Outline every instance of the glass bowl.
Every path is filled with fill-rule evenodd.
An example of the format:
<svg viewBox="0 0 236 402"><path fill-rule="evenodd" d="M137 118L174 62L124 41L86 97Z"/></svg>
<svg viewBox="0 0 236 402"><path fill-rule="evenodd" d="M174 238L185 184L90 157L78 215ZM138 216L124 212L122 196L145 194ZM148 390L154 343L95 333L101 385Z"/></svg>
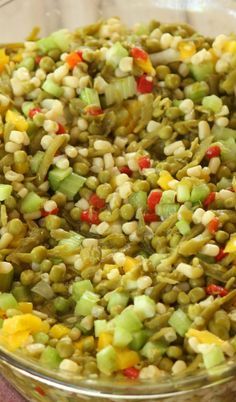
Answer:
<svg viewBox="0 0 236 402"><path fill-rule="evenodd" d="M171 379L155 382L135 382L110 378L101 378L85 379L71 374L67 377L56 372L49 371L31 361L27 361L19 354L13 354L1 348L0 353L0 371L11 384L27 399L32 402L40 401L45 402L106 402L110 401L125 402L130 400L143 402L150 401L154 402L162 400L168 402L231 402L236 400L236 361L229 360L223 365L209 371L199 370L186 376L176 376ZM93 22L100 18L119 16L126 24L133 24L137 22L147 21L154 18L163 22L186 22L205 35L213 36L220 33L229 33L235 31L236 13L236 1L229 0L128 0L68 0L0 0L0 31L2 43L23 40L35 25L41 26L42 36L62 27L73 28Z"/></svg>

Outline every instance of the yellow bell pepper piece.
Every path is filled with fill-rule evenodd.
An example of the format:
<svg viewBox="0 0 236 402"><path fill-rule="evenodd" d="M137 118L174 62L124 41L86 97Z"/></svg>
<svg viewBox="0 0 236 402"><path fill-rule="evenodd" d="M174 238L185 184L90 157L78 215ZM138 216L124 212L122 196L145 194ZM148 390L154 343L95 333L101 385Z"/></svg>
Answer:
<svg viewBox="0 0 236 402"><path fill-rule="evenodd" d="M123 267L125 273L126 273L137 267L139 265L139 261L138 261L135 259L131 257L127 256L126 255L125 261Z"/></svg>
<svg viewBox="0 0 236 402"><path fill-rule="evenodd" d="M3 334L10 335L17 334L15 333L27 331L31 333L34 333L39 332L43 330L44 326L41 319L38 317L32 314L27 313L29 314L24 314L15 316L4 320L2 329L3 333Z"/></svg>
<svg viewBox="0 0 236 402"><path fill-rule="evenodd" d="M49 333L52 338L60 339L61 338L69 334L70 333L70 329L65 326L61 324L56 324L50 329Z"/></svg>
<svg viewBox="0 0 236 402"><path fill-rule="evenodd" d="M236 252L236 235L232 235L230 238L230 239L226 244L224 251L226 253L232 253Z"/></svg>
<svg viewBox="0 0 236 402"><path fill-rule="evenodd" d="M28 123L24 117L18 113L14 111L10 110L8 110L6 114L6 122L11 123L14 125L16 130L22 131L26 131L28 127Z"/></svg>
<svg viewBox="0 0 236 402"><path fill-rule="evenodd" d="M228 40L230 41L226 41L223 48L223 51L229 53L236 53L236 41L234 40Z"/></svg>
<svg viewBox="0 0 236 402"><path fill-rule="evenodd" d="M127 349L122 349L114 348L116 349L117 361L117 365L119 370L123 370L127 368L132 367L139 363L140 362L140 358L137 352Z"/></svg>
<svg viewBox="0 0 236 402"><path fill-rule="evenodd" d="M32 313L33 308L33 304L30 302L19 302L18 304L18 308L21 312L25 314L28 313Z"/></svg>
<svg viewBox="0 0 236 402"><path fill-rule="evenodd" d="M101 350L108 346L112 344L113 340L113 335L109 333L103 332L99 335L98 342L98 350Z"/></svg>
<svg viewBox="0 0 236 402"><path fill-rule="evenodd" d="M91 345L95 346L95 340L93 336L88 336L86 337L85 337L79 341L74 343L74 346L75 348L81 350L79 351L84 351L84 346L88 341Z"/></svg>
<svg viewBox="0 0 236 402"><path fill-rule="evenodd" d="M182 61L183 60L191 58L196 52L196 47L194 43L195 42L189 41L191 42L180 42L178 46L178 49L180 53L180 57Z"/></svg>
<svg viewBox="0 0 236 402"><path fill-rule="evenodd" d="M9 63L9 55L8 57L5 53L5 49L0 49L0 74L3 70L5 65Z"/></svg>
<svg viewBox="0 0 236 402"><path fill-rule="evenodd" d="M20 331L22 332L18 332L12 335L3 335L1 332L0 337L0 344L1 344L10 350L13 351L20 347L24 346L26 343L30 334L29 331Z"/></svg>
<svg viewBox="0 0 236 402"><path fill-rule="evenodd" d="M160 187L164 190L169 190L170 188L169 183L174 179L168 171L164 170L160 172L160 176L157 182Z"/></svg>
<svg viewBox="0 0 236 402"><path fill-rule="evenodd" d="M116 269L119 267L115 264L105 264L103 268L103 270L105 273L109 273L112 269Z"/></svg>
<svg viewBox="0 0 236 402"><path fill-rule="evenodd" d="M154 69L150 59L148 56L147 60L137 59L135 59L135 61L138 67L140 67L144 72L153 76L154 74L155 76L155 69Z"/></svg>
<svg viewBox="0 0 236 402"><path fill-rule="evenodd" d="M204 330L200 331L192 328L191 327L185 335L189 338L192 337L198 338L197 339L200 343L209 344L214 344L218 346L223 346L221 345L225 342L224 341L215 335L210 332L206 330Z"/></svg>

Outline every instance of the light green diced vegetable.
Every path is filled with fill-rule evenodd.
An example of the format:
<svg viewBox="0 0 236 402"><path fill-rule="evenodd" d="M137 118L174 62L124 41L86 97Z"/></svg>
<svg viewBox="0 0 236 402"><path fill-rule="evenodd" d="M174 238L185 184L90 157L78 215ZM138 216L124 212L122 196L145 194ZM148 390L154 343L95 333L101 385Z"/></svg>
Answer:
<svg viewBox="0 0 236 402"><path fill-rule="evenodd" d="M32 173L36 174L42 161L44 157L44 152L42 151L37 151L34 155L30 161L30 165L32 172Z"/></svg>
<svg viewBox="0 0 236 402"><path fill-rule="evenodd" d="M192 74L194 78L198 81L205 81L209 78L208 77L212 75L214 71L214 65L212 61L207 61L209 62L205 62L198 64L190 64L189 67Z"/></svg>
<svg viewBox="0 0 236 402"><path fill-rule="evenodd" d="M96 294L90 291L86 290L83 294L80 299L77 303L75 309L75 315L87 316L87 315L91 314L91 312L93 308L97 303L99 300L99 296Z"/></svg>
<svg viewBox="0 0 236 402"><path fill-rule="evenodd" d="M132 340L132 336L130 332L125 329L121 327L116 327L114 332L113 343L114 346L117 347L123 348L127 346Z"/></svg>
<svg viewBox="0 0 236 402"><path fill-rule="evenodd" d="M53 37L52 36L48 36L50 37L43 38L39 40L36 42L37 44L38 49L42 51L44 53L46 53L58 47Z"/></svg>
<svg viewBox="0 0 236 402"><path fill-rule="evenodd" d="M71 41L72 41L72 34L67 30L69 29L61 29L51 34L51 37L54 41L59 49L63 52L65 52L69 50Z"/></svg>
<svg viewBox="0 0 236 402"><path fill-rule="evenodd" d="M63 88L56 83L51 79L48 78L43 84L42 87L43 90L49 94L57 98L60 98L63 94Z"/></svg>
<svg viewBox="0 0 236 402"><path fill-rule="evenodd" d="M113 346L109 345L97 353L96 357L98 369L104 374L106 375L110 375L115 371L117 370L117 361L116 352Z"/></svg>
<svg viewBox="0 0 236 402"><path fill-rule="evenodd" d="M108 322L105 320L95 320L94 323L94 327L95 337L99 337L101 333L106 332L108 332Z"/></svg>
<svg viewBox="0 0 236 402"><path fill-rule="evenodd" d="M192 323L190 319L188 317L184 312L183 310L179 309L172 314L168 322L171 326L180 336L184 336L190 327Z"/></svg>
<svg viewBox="0 0 236 402"><path fill-rule="evenodd" d="M155 360L156 358L161 356L164 355L167 350L167 346L164 342L160 341L153 342L149 341L150 342L147 342L141 350L140 352L142 356L147 358L151 362Z"/></svg>
<svg viewBox="0 0 236 402"><path fill-rule="evenodd" d="M72 169L73 168L69 167L65 169L55 168L50 171L48 177L49 183L51 188L55 191L57 190L61 182L68 176L72 173Z"/></svg>
<svg viewBox="0 0 236 402"><path fill-rule="evenodd" d="M220 347L216 345L209 345L209 349L205 351L202 354L204 366L208 369L210 369L224 362L225 360L224 354L221 348L222 347Z"/></svg>
<svg viewBox="0 0 236 402"><path fill-rule="evenodd" d="M94 290L93 286L90 280L81 280L83 281L78 281L73 283L72 288L72 296L75 301L78 301L85 292L88 291L93 292Z"/></svg>
<svg viewBox="0 0 236 402"><path fill-rule="evenodd" d="M146 208L147 204L147 193L143 191L138 191L131 194L128 199L128 202L136 209L140 208L144 210Z"/></svg>
<svg viewBox="0 0 236 402"><path fill-rule="evenodd" d="M184 89L184 93L186 98L190 98L193 101L197 103L202 101L203 98L209 94L209 88L208 84L204 81L200 81L202 82L196 82L185 87Z"/></svg>
<svg viewBox="0 0 236 402"><path fill-rule="evenodd" d="M1 293L0 296L0 309L6 311L8 309L12 308L16 308L17 306L17 301L13 295L9 293Z"/></svg>
<svg viewBox="0 0 236 402"><path fill-rule="evenodd" d="M171 190L165 190L167 191L163 191L162 196L160 202L160 204L173 204L175 203L176 193L175 191Z"/></svg>
<svg viewBox="0 0 236 402"><path fill-rule="evenodd" d="M141 349L143 347L150 335L148 331L149 330L142 330L132 333L132 341L129 345L129 348L137 351Z"/></svg>
<svg viewBox="0 0 236 402"><path fill-rule="evenodd" d="M121 327L125 329L130 333L138 331L141 329L142 329L142 323L138 317L138 316L135 311L134 311L130 309L126 309L119 315L114 319L116 328L117 327Z"/></svg>
<svg viewBox="0 0 236 402"><path fill-rule="evenodd" d="M172 215L176 213L180 207L180 205L175 203L176 204L162 204L158 203L160 204L156 205L155 211L157 215L158 215L163 219L165 219Z"/></svg>
<svg viewBox="0 0 236 402"><path fill-rule="evenodd" d="M34 108L35 108L35 104L32 102L26 101L28 102L24 102L22 105L22 110L25 116L28 117L29 111Z"/></svg>
<svg viewBox="0 0 236 402"><path fill-rule="evenodd" d="M134 297L134 301L135 311L142 320L148 318L150 318L154 316L156 312L156 306L154 300L149 297L150 296L144 295L139 295L141 296L136 296Z"/></svg>
<svg viewBox="0 0 236 402"><path fill-rule="evenodd" d="M0 184L0 201L4 201L8 199L10 196L12 192L12 185L4 184Z"/></svg>
<svg viewBox="0 0 236 402"><path fill-rule="evenodd" d="M58 191L61 192L66 195L69 200L73 200L74 197L79 191L83 186L87 179L75 173L71 173L71 174L67 176L64 180L61 181L59 187L58 186Z"/></svg>
<svg viewBox="0 0 236 402"><path fill-rule="evenodd" d="M111 46L106 53L106 58L107 64L111 65L114 68L118 66L121 59L128 56L129 55L128 51L124 48L120 42L117 42Z"/></svg>
<svg viewBox="0 0 236 402"><path fill-rule="evenodd" d="M215 113L219 113L223 105L222 99L215 95L211 95L203 98L202 103L203 107L210 110Z"/></svg>
<svg viewBox="0 0 236 402"><path fill-rule="evenodd" d="M92 88L83 88L80 93L80 97L83 102L87 105L91 105L101 107L99 96L96 90Z"/></svg>
<svg viewBox="0 0 236 402"><path fill-rule="evenodd" d="M210 192L208 185L204 183L203 183L201 184L195 186L194 185L192 190L190 199L193 203L202 201L207 197Z"/></svg>
<svg viewBox="0 0 236 402"><path fill-rule="evenodd" d="M177 201L181 203L183 203L190 200L190 193L191 189L188 183L182 181L178 184L177 189Z"/></svg>
<svg viewBox="0 0 236 402"><path fill-rule="evenodd" d="M70 249L71 251L76 250L81 246L82 242L84 239L84 237L78 233L71 231L70 233L70 237L63 239L58 242L58 245L63 245L68 249L66 250Z"/></svg>
<svg viewBox="0 0 236 402"><path fill-rule="evenodd" d="M110 313L114 307L115 308L118 306L120 306L124 308L127 306L129 299L129 294L125 292L113 292L109 297L109 298L107 309Z"/></svg>
<svg viewBox="0 0 236 402"><path fill-rule="evenodd" d="M190 227L189 223L183 219L179 221L176 224L176 226L181 234L184 235L188 235L186 234L190 233L191 228Z"/></svg>
<svg viewBox="0 0 236 402"><path fill-rule="evenodd" d="M124 100L130 98L131 98L137 93L136 82L134 78L135 77L130 76L128 77L118 79L105 87L105 97L107 106L109 106L115 103L120 103Z"/></svg>
<svg viewBox="0 0 236 402"><path fill-rule="evenodd" d="M32 213L38 211L42 208L43 204L43 199L34 192L29 192L24 198L21 203L21 209L22 213Z"/></svg>
<svg viewBox="0 0 236 402"><path fill-rule="evenodd" d="M59 366L62 360L59 355L57 351L54 347L48 346L43 350L43 351L39 360L40 360L40 363L49 369L57 369Z"/></svg>
<svg viewBox="0 0 236 402"><path fill-rule="evenodd" d="M159 253L156 253L152 254L149 258L149 260L154 267L157 267L160 262L164 259L168 257L168 254Z"/></svg>

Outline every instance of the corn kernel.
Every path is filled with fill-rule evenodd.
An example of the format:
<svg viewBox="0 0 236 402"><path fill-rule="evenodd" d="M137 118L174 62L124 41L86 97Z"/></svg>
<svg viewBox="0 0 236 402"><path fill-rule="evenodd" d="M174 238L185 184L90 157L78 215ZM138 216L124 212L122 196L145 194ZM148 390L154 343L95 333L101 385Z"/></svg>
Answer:
<svg viewBox="0 0 236 402"><path fill-rule="evenodd" d="M28 313L32 313L33 308L33 304L30 302L19 302L18 305L19 310L23 313L25 314Z"/></svg>
<svg viewBox="0 0 236 402"><path fill-rule="evenodd" d="M178 46L178 50L180 51L180 56L181 60L184 60L189 58L193 56L196 52L196 47L194 43L192 42L180 42Z"/></svg>
<svg viewBox="0 0 236 402"><path fill-rule="evenodd" d="M8 122L13 124L16 130L22 131L26 131L28 127L28 123L24 117L18 113L10 110L8 110L6 114L6 122Z"/></svg>
<svg viewBox="0 0 236 402"><path fill-rule="evenodd" d="M160 172L160 176L157 182L162 189L165 190L169 190L170 188L169 184L173 179L173 178L169 172L164 170Z"/></svg>
<svg viewBox="0 0 236 402"><path fill-rule="evenodd" d="M139 262L133 258L128 256L125 259L124 265L123 268L126 273L137 267L139 264Z"/></svg>
<svg viewBox="0 0 236 402"><path fill-rule="evenodd" d="M215 335L206 330L201 331L191 328L190 328L186 334L186 335L188 338L193 337L197 338L198 342L206 344L214 344L220 346L224 343L224 341Z"/></svg>
<svg viewBox="0 0 236 402"><path fill-rule="evenodd" d="M56 324L50 329L50 333L49 331L51 337L58 339L62 338L64 336L68 335L70 333L70 329L61 324Z"/></svg>
<svg viewBox="0 0 236 402"><path fill-rule="evenodd" d="M231 253L236 252L236 235L232 235L234 236L231 236L230 240L228 241L224 250L225 253Z"/></svg>

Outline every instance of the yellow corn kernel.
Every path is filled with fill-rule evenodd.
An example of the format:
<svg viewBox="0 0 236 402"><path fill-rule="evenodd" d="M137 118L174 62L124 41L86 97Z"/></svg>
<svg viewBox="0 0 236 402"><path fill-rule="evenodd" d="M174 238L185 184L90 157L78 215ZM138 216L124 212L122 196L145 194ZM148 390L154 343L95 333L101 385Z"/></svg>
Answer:
<svg viewBox="0 0 236 402"><path fill-rule="evenodd" d="M60 339L61 338L64 336L68 335L70 333L70 329L65 326L61 324L56 324L50 329L49 333L52 338Z"/></svg>
<svg viewBox="0 0 236 402"><path fill-rule="evenodd" d="M216 54L214 49L212 48L211 47L208 51L211 53L212 59L212 60L215 64L219 58Z"/></svg>
<svg viewBox="0 0 236 402"><path fill-rule="evenodd" d="M187 338L194 337L201 343L208 344L214 344L218 346L221 346L224 342L224 341L215 335L206 330L204 330L200 331L192 328L190 328L186 334Z"/></svg>
<svg viewBox="0 0 236 402"><path fill-rule="evenodd" d="M4 320L2 330L3 330L3 334L6 334L13 335L19 332L22 332L27 331L31 333L39 332L42 331L43 327L44 327L41 319L38 317L32 314L27 313L29 314L24 314L15 316Z"/></svg>
<svg viewBox="0 0 236 402"><path fill-rule="evenodd" d="M21 54L20 52L12 56L11 60L18 63L19 62L21 62L23 58L22 56L22 52Z"/></svg>
<svg viewBox="0 0 236 402"><path fill-rule="evenodd" d="M180 42L178 46L178 49L180 53L180 56L181 60L184 60L192 57L196 52L196 47L194 43L194 42L189 41L191 42Z"/></svg>
<svg viewBox="0 0 236 402"><path fill-rule="evenodd" d="M6 114L6 122L11 123L13 124L16 130L22 131L26 131L28 127L28 123L24 117L18 113L14 111L8 110Z"/></svg>
<svg viewBox="0 0 236 402"><path fill-rule="evenodd" d="M50 326L48 322L46 321L42 321L41 330L41 332L48 333L50 329Z"/></svg>
<svg viewBox="0 0 236 402"><path fill-rule="evenodd" d="M115 269L119 267L115 264L105 264L103 268L103 270L105 273L109 273L112 269Z"/></svg>
<svg viewBox="0 0 236 402"><path fill-rule="evenodd" d="M25 345L27 341L30 334L29 331L20 331L22 332L18 332L12 335L7 335L0 334L0 343L8 349L12 351L16 350L16 349Z"/></svg>
<svg viewBox="0 0 236 402"><path fill-rule="evenodd" d="M88 341L92 346L92 344L95 345L95 340L93 336L89 336L85 337L77 342L74 342L74 346L75 348L81 350L79 351L84 351L84 346Z"/></svg>
<svg viewBox="0 0 236 402"><path fill-rule="evenodd" d="M230 239L226 244L224 251L226 253L232 253L236 252L236 235L232 235L230 238Z"/></svg>
<svg viewBox="0 0 236 402"><path fill-rule="evenodd" d="M234 40L229 40L231 41L226 41L225 45L224 43L223 51L229 53L236 53L236 41Z"/></svg>
<svg viewBox="0 0 236 402"><path fill-rule="evenodd" d="M164 170L160 172L160 176L157 182L159 185L163 190L168 190L170 189L169 184L174 179L168 171Z"/></svg>
<svg viewBox="0 0 236 402"><path fill-rule="evenodd" d="M23 313L25 314L28 313L32 313L33 308L33 304L30 302L19 302L18 305L19 310Z"/></svg>
<svg viewBox="0 0 236 402"><path fill-rule="evenodd" d="M137 352L127 349L120 349L116 348L117 362L118 369L121 370L134 366L140 362L140 358Z"/></svg>
<svg viewBox="0 0 236 402"><path fill-rule="evenodd" d="M137 267L139 264L139 262L135 259L131 257L127 256L126 256L123 268L126 273Z"/></svg>
<svg viewBox="0 0 236 402"><path fill-rule="evenodd" d="M113 339L113 335L109 333L103 332L99 335L98 342L98 350L101 350L106 347L112 344Z"/></svg>
<svg viewBox="0 0 236 402"><path fill-rule="evenodd" d="M4 68L5 65L9 63L9 55L8 57L5 53L5 49L0 49L0 72L2 72Z"/></svg>
<svg viewBox="0 0 236 402"><path fill-rule="evenodd" d="M148 58L147 60L137 59L135 59L136 64L141 68L144 72L153 76L155 75L155 70L152 65L151 60Z"/></svg>

